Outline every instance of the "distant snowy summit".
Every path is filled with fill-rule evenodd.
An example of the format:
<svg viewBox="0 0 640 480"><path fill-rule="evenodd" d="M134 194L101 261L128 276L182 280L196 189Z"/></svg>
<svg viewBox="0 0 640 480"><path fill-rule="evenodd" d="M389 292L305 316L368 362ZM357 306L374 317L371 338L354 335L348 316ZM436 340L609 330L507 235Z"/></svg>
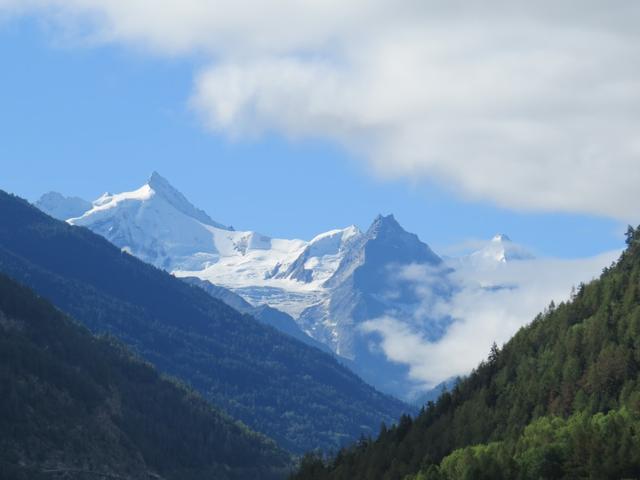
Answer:
<svg viewBox="0 0 640 480"><path fill-rule="evenodd" d="M418 311L424 311L425 285L433 299L446 299L456 287L451 282L449 272L458 265L480 269L532 257L503 234L497 235L478 250L463 258L443 260L414 234L404 230L393 215L378 215L364 233L354 225L322 233L310 240L273 238L255 231L237 231L216 221L192 204L162 176L154 172L146 183L136 190L115 194L106 193L91 203L52 192L43 196L36 204L40 209L71 224L86 227L103 236L128 253L204 288L212 295L303 341L307 334L343 358L362 378L384 391L406 399L415 386L406 366L389 361L380 347L380 336L363 328L368 321L386 316L409 319ZM434 340L444 334L449 320L428 316L420 320L421 336ZM428 283L416 289L416 278L428 276Z"/></svg>
<svg viewBox="0 0 640 480"><path fill-rule="evenodd" d="M38 201L37 205L44 211L66 220L72 224L87 227L103 236L119 247L149 263L180 276L195 276L236 291L254 305L267 303L295 316L321 296L324 290L322 285L338 267L349 243L362 234L357 227L352 226L323 233L308 241L293 239L278 239L253 231L239 231L215 221L204 212L193 205L163 177L154 172L146 184L135 190L116 194L106 193L86 207L82 213L74 209L72 216L65 218L49 208L50 203Z"/></svg>
<svg viewBox="0 0 640 480"><path fill-rule="evenodd" d="M116 194L106 193L92 203L92 207L81 215L66 220L71 224L84 226L102 235L121 248L151 264L170 271L180 268L196 266L216 261L219 256L219 250L215 240L215 232L233 232L229 228L213 220L203 211L194 206L164 178L154 171L145 185L133 191Z"/></svg>
<svg viewBox="0 0 640 480"><path fill-rule="evenodd" d="M468 256L468 260L473 263L504 263L521 260L526 260L534 258L533 254L521 246L515 243L505 234L500 233L496 235L480 249L472 253Z"/></svg>
<svg viewBox="0 0 640 480"><path fill-rule="evenodd" d="M60 220L66 220L73 217L80 216L88 210L92 208L92 203L78 197L67 197L57 192L48 192L40 197L40 198L35 204L38 208L53 217Z"/></svg>

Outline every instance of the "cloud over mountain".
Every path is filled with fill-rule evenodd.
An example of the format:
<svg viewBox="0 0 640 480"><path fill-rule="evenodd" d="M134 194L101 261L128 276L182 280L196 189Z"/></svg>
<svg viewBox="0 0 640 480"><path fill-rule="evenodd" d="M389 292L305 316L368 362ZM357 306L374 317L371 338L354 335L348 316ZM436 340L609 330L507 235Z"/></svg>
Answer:
<svg viewBox="0 0 640 480"><path fill-rule="evenodd" d="M416 292L422 293L423 307L416 310L413 317L398 317L387 315L364 322L363 328L366 332L377 333L380 337L383 351L390 360L409 366L411 378L428 387L432 387L454 376L466 374L482 360L486 358L493 341L501 345L511 338L520 328L532 321L543 305L568 300L570 292L568 287L597 277L603 267L608 265L618 257L620 252L615 250L590 258L569 260L559 259L528 259L502 263L486 264L484 269L477 263L458 263L451 279L461 287L449 298L434 297L430 292L435 273L429 269L410 267L405 273L405 278L413 281ZM434 341L426 340L419 332L425 318L435 313L443 317L451 317L453 321L442 337Z"/></svg>
<svg viewBox="0 0 640 480"><path fill-rule="evenodd" d="M640 16L640 5L633 2L577 1L508 2L499 0L479 3L422 1L392 2L388 0L339 2L159 0L151 5L143 0L0 0L0 12L37 13L71 32L81 31L90 42L116 42L164 55L197 55L208 59L195 77L191 102L211 129L235 137L274 131L292 137L321 137L337 142L364 159L372 172L387 178L434 179L466 197L485 200L513 209L579 212L639 221L636 205L640 198L639 142L637 136L640 119L640 44L636 26Z"/></svg>

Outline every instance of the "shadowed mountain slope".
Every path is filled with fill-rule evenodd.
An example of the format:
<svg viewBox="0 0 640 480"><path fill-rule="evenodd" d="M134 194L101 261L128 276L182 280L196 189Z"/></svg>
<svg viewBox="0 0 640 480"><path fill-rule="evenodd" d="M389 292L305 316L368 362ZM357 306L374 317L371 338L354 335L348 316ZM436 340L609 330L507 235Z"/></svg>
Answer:
<svg viewBox="0 0 640 480"><path fill-rule="evenodd" d="M95 332L113 334L162 371L184 380L214 404L252 428L273 438L282 446L294 452L317 448L329 449L376 430L381 421L391 422L407 409L406 405L373 389L327 354L299 342L236 311L202 291L121 251L103 238L86 229L55 220L17 197L0 192L0 270L32 288Z"/></svg>
<svg viewBox="0 0 640 480"><path fill-rule="evenodd" d="M9 479L88 478L160 479L276 479L285 477L289 463L288 455L271 441L253 432L214 409L198 395L173 381L162 378L150 365L135 358L123 345L107 339L98 339L31 291L0 274L0 433L0 477Z"/></svg>

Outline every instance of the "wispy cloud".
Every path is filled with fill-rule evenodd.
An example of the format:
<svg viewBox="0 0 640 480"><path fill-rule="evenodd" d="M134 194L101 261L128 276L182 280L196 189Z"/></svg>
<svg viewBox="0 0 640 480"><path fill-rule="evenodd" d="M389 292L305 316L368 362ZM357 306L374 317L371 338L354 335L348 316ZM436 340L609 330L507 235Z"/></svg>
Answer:
<svg viewBox="0 0 640 480"><path fill-rule="evenodd" d="M462 2L366 0L341 1L233 0L0 0L0 13L41 15L58 25L80 32L92 42L116 42L159 54L174 55L204 54L209 62L196 76L192 102L210 129L232 136L254 135L270 130L293 136L326 137L365 157L371 170L384 177L433 178L471 198L487 199L507 208L581 212L639 221L640 145L640 65L632 60L640 57L640 3L603 0Z"/></svg>
<svg viewBox="0 0 640 480"><path fill-rule="evenodd" d="M553 300L559 302L568 299L572 287L598 276L604 267L610 265L618 256L620 252L616 251L585 259L575 260L542 259L522 260L503 264L495 263L482 268L461 265L452 275L452 281L462 286L449 300L438 300L427 293L424 297L424 306L412 318L387 316L366 321L362 327L365 332L379 334L381 349L389 359L410 366L410 377L428 389L451 377L466 374L482 360L486 358L492 343L504 344L520 327L527 324ZM442 338L429 342L422 333L422 325L427 317L445 318L450 317L454 320ZM433 273L413 266L405 278L414 280L417 291L429 292L433 281Z"/></svg>

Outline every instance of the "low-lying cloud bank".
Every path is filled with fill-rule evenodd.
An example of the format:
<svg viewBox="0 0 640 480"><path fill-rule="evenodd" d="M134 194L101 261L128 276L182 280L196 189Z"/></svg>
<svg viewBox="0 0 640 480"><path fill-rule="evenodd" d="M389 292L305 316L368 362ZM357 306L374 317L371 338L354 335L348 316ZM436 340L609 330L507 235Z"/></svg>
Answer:
<svg viewBox="0 0 640 480"><path fill-rule="evenodd" d="M466 374L488 355L491 344L495 341L499 346L508 341L519 328L527 324L552 301L557 303L569 299L571 288L596 277L619 256L620 252L615 250L592 258L575 260L541 259L520 260L507 263L487 264L485 268L461 264L452 275L452 281L462 286L449 300L440 300L428 294L433 281L433 272L415 267L404 277L413 279L417 291L425 292L423 306L413 318L396 318L389 316L370 320L361 326L365 332L379 334L380 346L389 359L410 366L410 378L422 384L426 390L454 376ZM428 342L419 331L426 318L451 317L453 321L442 338L434 342Z"/></svg>
<svg viewBox="0 0 640 480"><path fill-rule="evenodd" d="M589 213L635 222L639 221L640 183L640 65L635 59L640 58L640 2L609 0L445 2L430 0L396 2L389 0L260 0L0 0L0 16L37 15L90 43L113 42L161 55L197 55L205 60L195 79L191 103L211 130L232 136L256 135L270 130L293 137L304 136L327 138L355 151L379 175L413 180L428 177L472 198L488 200L507 208Z"/></svg>

